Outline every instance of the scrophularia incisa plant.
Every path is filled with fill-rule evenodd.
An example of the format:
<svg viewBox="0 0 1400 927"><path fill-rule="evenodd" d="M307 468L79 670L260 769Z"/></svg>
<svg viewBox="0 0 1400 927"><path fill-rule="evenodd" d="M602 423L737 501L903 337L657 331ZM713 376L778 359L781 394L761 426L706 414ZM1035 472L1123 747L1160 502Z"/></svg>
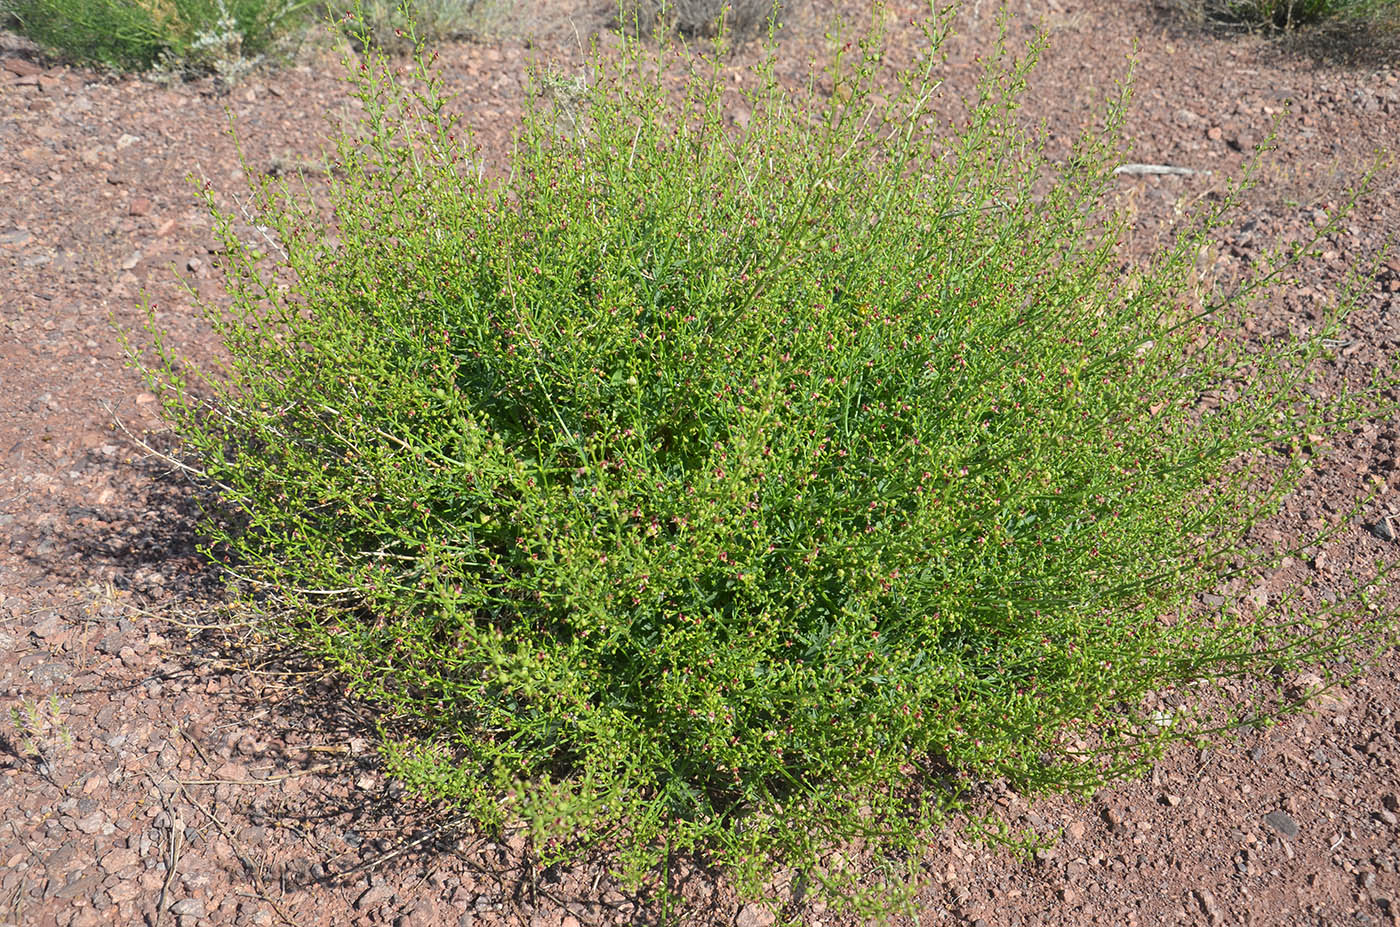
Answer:
<svg viewBox="0 0 1400 927"><path fill-rule="evenodd" d="M158 339L150 370L169 420L210 490L213 549L250 605L344 674L350 692L382 712L387 767L411 787L465 809L486 829L525 825L543 862L604 848L624 874L645 883L683 852L722 864L745 894L762 895L775 867L795 867L812 887L866 911L890 911L908 897L920 850L980 782L1001 781L1026 794L1086 790L1141 769L1170 745L1289 707L1264 680L1375 643L1391 626L1358 593L1317 610L1197 608L1199 595L1279 554L1243 543L1308 472L1308 456L1278 453L1294 436L1331 434L1377 409L1375 390L1318 399L1307 388L1349 306L1345 295L1306 337L1252 343L1233 328L1244 305L1285 276L1294 252L1280 251L1234 291L1197 302L1193 260L1239 197L1232 187L1154 258L1124 271L1123 218L1109 207L1128 91L1113 96L1066 164L1052 164L1016 109L1041 44L998 45L957 130L935 111L949 13L918 23L915 66L890 74L879 25L844 45L805 88L781 81L774 51L748 75L743 128L728 124L727 57L618 38L577 80L539 77L504 171L489 172L428 59L400 74L374 53L350 64L364 119L343 135L322 184L330 211L285 177L259 188L252 207L267 235L240 235L243 217L217 209L228 299L206 307L228 357L220 369L193 368Z"/></svg>

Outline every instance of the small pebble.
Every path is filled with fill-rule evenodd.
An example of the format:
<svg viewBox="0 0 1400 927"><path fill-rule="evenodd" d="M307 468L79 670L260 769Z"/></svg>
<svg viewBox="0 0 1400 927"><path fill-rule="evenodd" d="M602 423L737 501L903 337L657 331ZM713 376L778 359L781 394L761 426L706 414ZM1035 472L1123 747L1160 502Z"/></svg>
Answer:
<svg viewBox="0 0 1400 927"><path fill-rule="evenodd" d="M1295 820L1286 812L1280 810L1276 810L1266 814L1264 820L1277 831L1288 837L1295 837L1299 832L1299 828Z"/></svg>
<svg viewBox="0 0 1400 927"><path fill-rule="evenodd" d="M184 898L174 903L169 910L174 914L180 917L189 917L195 919L205 917L205 906L202 900L195 898Z"/></svg>
<svg viewBox="0 0 1400 927"><path fill-rule="evenodd" d="M385 883L378 883L369 887L356 899L355 906L357 910L366 910L375 908L393 896L393 890Z"/></svg>

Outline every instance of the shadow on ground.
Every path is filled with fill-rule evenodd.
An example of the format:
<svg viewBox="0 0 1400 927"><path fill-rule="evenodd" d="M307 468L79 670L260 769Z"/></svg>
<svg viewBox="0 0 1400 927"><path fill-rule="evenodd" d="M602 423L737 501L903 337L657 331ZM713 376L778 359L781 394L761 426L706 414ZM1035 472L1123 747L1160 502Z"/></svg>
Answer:
<svg viewBox="0 0 1400 927"><path fill-rule="evenodd" d="M626 892L611 878L607 853L594 853L568 866L542 866L522 834L486 834L449 808L416 798L387 778L373 746L382 734L396 732L369 705L346 697L345 681L270 633L227 591L217 566L202 553L209 539L200 532L201 490L179 466L160 456L174 453L173 447L158 447L131 465L94 451L83 466L110 470L126 488L111 505L74 506L46 537L48 543L24 554L31 564L78 587L102 575L126 605L102 611L109 620L143 637L153 632L166 640L159 665L145 675L104 678L91 691L125 695L140 689L165 702L191 765L151 774L169 819L199 822L209 842L220 836L233 848L233 860L223 865L234 884L286 910L328 891L358 909L379 874L391 869L418 871L440 902L527 924L541 909L626 919L639 925L663 921L655 891ZM716 923L733 917L715 874L695 858L674 863L670 885L697 923ZM0 750L18 755L18 746L4 740Z"/></svg>

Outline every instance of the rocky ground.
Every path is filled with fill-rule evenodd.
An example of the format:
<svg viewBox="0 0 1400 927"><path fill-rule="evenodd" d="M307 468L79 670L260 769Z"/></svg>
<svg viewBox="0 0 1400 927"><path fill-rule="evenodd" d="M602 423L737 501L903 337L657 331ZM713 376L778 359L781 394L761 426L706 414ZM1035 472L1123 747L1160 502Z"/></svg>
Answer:
<svg viewBox="0 0 1400 927"><path fill-rule="evenodd" d="M180 473L153 452L168 446L140 377L127 366L113 327L140 330L144 299L182 351L207 356L213 349L195 297L217 295L210 222L188 177L207 178L228 197L245 190L249 175L316 161L332 117L353 112L329 58L257 75L228 92L208 82L166 86L49 65L15 36L0 36L0 266L0 298L0 652L0 726L0 925L538 925L542 927L659 922L647 899L622 892L599 862L561 870L534 867L521 835L497 843L406 797L382 776L370 749L375 726L326 677L268 650L219 610L217 585L197 554L195 497ZM1012 822L1063 837L1029 861L949 835L928 853L917 922L979 925L1400 924L1400 653L1390 648L1352 686L1319 699L1311 711L1204 751L1178 749L1145 776L1080 803L991 795ZM1203 278L1244 266L1272 240L1302 238L1342 201L1378 152L1400 144L1400 71L1366 44L1203 34L1179 25L1145 0L1027 0L1024 11L1050 28L1052 45L1027 94L1027 115L1052 127L1051 152L1095 115L1137 42L1137 92L1127 121L1136 161L1192 168L1194 175L1121 177L1120 201L1137 215L1132 247L1144 254L1200 199L1214 194L1272 129L1279 145L1218 249L1202 258ZM1382 491L1331 540L1270 574L1220 591L1245 603L1266 603L1301 581L1321 600L1375 560L1394 561L1400 529L1400 423L1374 422L1326 449L1321 471L1264 533L1289 540L1342 515L1373 487ZM1400 347L1400 262L1365 264L1400 226L1400 171L1391 163L1296 286L1264 305L1241 336L1259 338L1307 325L1350 267L1363 267L1362 299L1321 387L1363 382ZM502 159L520 108L525 61L537 55L576 67L577 39L606 26L606 8L540 4L524 26L496 40L443 47L441 65L492 157ZM691 871L677 878L699 924L767 925L773 915L735 901L722 881ZM946 63L949 88L967 87L990 32L989 17L970 7ZM793 16L782 58L800 67L821 46L822 7ZM800 898L784 913L811 927L844 921ZM235 116L246 166L225 130Z"/></svg>

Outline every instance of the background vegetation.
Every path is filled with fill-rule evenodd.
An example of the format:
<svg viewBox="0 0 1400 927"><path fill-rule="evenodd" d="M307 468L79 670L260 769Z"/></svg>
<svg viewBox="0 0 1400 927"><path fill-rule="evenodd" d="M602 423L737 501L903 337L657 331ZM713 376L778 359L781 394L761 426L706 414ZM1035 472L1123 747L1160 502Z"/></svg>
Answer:
<svg viewBox="0 0 1400 927"><path fill-rule="evenodd" d="M337 21L351 20L356 24L348 34L362 48L365 41L380 49L394 53L410 53L416 43L432 43L481 35L509 16L511 4L506 0L410 0L406 3L401 0L324 0L324 13Z"/></svg>
<svg viewBox="0 0 1400 927"><path fill-rule="evenodd" d="M134 72L158 68L196 76L213 72L233 82L264 57L287 57L308 27L328 21L343 22L348 16L358 24L352 36L397 54L411 50L414 41L435 42L482 34L506 14L507 0L229 0L0 0L0 9L14 26L50 53L68 62Z"/></svg>
<svg viewBox="0 0 1400 927"><path fill-rule="evenodd" d="M502 30L520 11L508 0L0 0L0 24L18 30L64 61L133 72L159 68L188 75L215 73L231 83L264 58L290 56L309 25L328 20L358 22L349 37L397 55L411 51L414 45L483 35ZM1200 22L1282 30L1320 23L1358 33L1361 42L1371 35L1388 48L1400 34L1400 0L1165 0L1172 8ZM780 21L785 5L781 0L618 0L618 25L635 35L674 34L690 38L725 34L733 40L761 36Z"/></svg>
<svg viewBox="0 0 1400 927"><path fill-rule="evenodd" d="M648 36L658 25L663 33L672 32L688 37L713 36L722 32L734 38L752 37L766 33L771 23L777 22L786 4L778 0L623 0L619 5L619 21L624 28Z"/></svg>
<svg viewBox="0 0 1400 927"><path fill-rule="evenodd" d="M1393 30L1400 29L1400 3L1395 0L1175 0L1177 8L1199 19L1229 25L1285 30L1327 22L1355 27L1364 25Z"/></svg>
<svg viewBox="0 0 1400 927"><path fill-rule="evenodd" d="M138 71L162 65L195 72L233 72L238 62L254 59L271 50L278 39L301 22L310 0L5 0L9 13L18 23L21 32L52 53L72 63Z"/></svg>

